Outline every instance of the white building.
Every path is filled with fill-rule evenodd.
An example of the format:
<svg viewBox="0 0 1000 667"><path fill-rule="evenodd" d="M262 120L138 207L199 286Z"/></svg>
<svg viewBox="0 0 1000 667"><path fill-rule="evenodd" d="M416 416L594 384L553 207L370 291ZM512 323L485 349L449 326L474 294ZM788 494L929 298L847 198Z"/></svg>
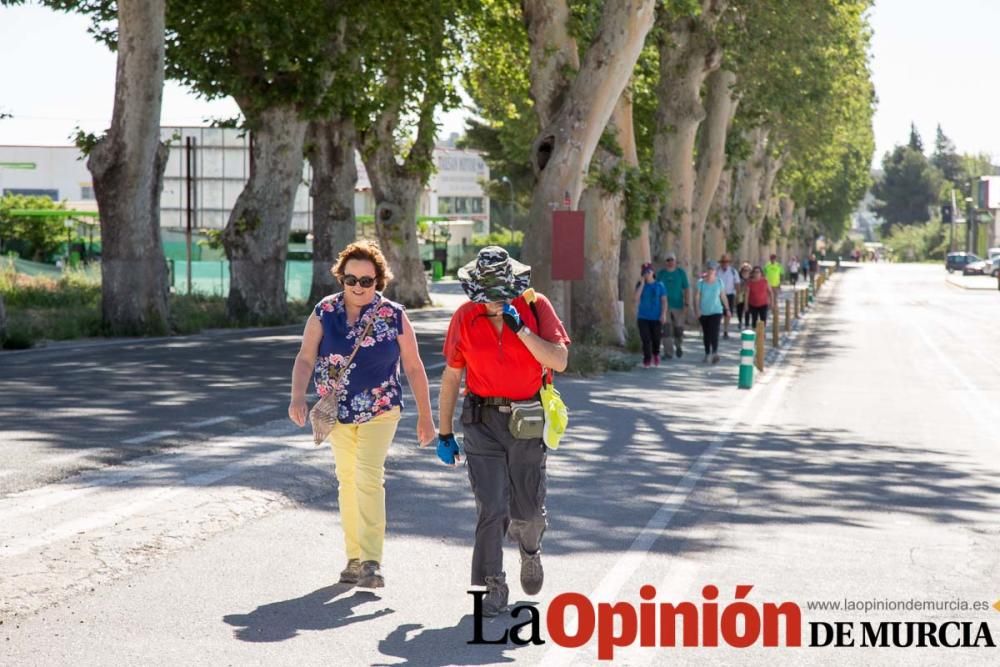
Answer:
<svg viewBox="0 0 1000 667"><path fill-rule="evenodd" d="M78 149L73 147L0 146L0 194L15 194L47 196L56 201L67 201L72 203L74 208L90 210L96 209L91 176Z"/></svg>
<svg viewBox="0 0 1000 667"><path fill-rule="evenodd" d="M165 229L185 229L187 220L189 186L193 193L192 226L197 229L219 229L225 226L230 212L245 184L249 170L249 135L234 129L190 127L164 127L161 131L162 140L170 141L171 149L165 172L161 201L161 226ZM77 147L0 146L0 193L47 195L56 200L67 201L73 209L96 209L91 176ZM477 151L440 147L433 152L436 171L422 194L418 209L419 216L440 216L464 223L454 226L460 236L489 233L489 202L481 184L489 178L488 168ZM303 179L296 196L292 222L292 230L310 230L312 226L312 202L309 193L311 170L307 160L303 160ZM355 197L356 215L373 215L375 206L370 184L360 157L356 156L359 177Z"/></svg>

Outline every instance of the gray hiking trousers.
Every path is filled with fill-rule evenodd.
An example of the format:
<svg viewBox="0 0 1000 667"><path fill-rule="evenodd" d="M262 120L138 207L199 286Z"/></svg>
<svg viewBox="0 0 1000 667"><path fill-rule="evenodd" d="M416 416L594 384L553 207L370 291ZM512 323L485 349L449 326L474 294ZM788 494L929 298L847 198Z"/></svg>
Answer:
<svg viewBox="0 0 1000 667"><path fill-rule="evenodd" d="M541 438L521 440L513 438L508 428L509 412L502 412L500 407L482 406L480 423L463 424L465 454L470 482L476 501L478 519L475 534L471 579L472 585L485 585L485 577L503 573L503 539L505 535L528 552L539 550L546 525L545 497L546 491L546 451Z"/></svg>

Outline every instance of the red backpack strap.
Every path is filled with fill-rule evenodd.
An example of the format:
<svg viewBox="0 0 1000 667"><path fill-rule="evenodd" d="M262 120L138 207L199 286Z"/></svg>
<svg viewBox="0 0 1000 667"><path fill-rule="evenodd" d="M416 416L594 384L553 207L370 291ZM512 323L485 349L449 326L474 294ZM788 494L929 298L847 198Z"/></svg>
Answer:
<svg viewBox="0 0 1000 667"><path fill-rule="evenodd" d="M534 293L532 292L530 300L526 299L536 320L536 326L540 327L540 320L536 305L535 304ZM552 384L554 375L552 369L543 367L542 377L543 379L543 386L546 384Z"/></svg>

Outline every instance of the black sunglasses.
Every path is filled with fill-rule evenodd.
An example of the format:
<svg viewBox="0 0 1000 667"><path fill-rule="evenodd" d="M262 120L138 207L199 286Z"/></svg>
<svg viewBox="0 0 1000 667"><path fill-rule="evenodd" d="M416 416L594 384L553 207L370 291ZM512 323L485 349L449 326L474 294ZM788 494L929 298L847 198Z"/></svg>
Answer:
<svg viewBox="0 0 1000 667"><path fill-rule="evenodd" d="M369 288L375 285L376 279L370 276L357 277L350 274L345 274L341 280L344 285L353 287L359 284L363 288Z"/></svg>

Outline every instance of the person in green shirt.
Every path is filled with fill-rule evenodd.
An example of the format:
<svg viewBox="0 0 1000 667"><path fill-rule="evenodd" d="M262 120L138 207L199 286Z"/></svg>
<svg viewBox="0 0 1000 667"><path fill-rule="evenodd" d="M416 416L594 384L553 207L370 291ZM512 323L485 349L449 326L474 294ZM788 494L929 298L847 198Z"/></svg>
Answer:
<svg viewBox="0 0 1000 667"><path fill-rule="evenodd" d="M763 267L764 275L767 280L772 292L772 303L777 307L780 290L781 282L783 275L783 267L777 260L777 254L770 254L770 261Z"/></svg>
<svg viewBox="0 0 1000 667"><path fill-rule="evenodd" d="M677 259L675 253L669 253L665 259L665 267L656 273L656 280L664 285L666 289L668 311L667 316L667 322L663 332L664 337L671 336L673 340L673 347L668 342L663 346L664 356L669 359L675 354L679 359L683 354L682 345L685 321L689 305L689 293L690 287L688 277L684 269L677 266Z"/></svg>

